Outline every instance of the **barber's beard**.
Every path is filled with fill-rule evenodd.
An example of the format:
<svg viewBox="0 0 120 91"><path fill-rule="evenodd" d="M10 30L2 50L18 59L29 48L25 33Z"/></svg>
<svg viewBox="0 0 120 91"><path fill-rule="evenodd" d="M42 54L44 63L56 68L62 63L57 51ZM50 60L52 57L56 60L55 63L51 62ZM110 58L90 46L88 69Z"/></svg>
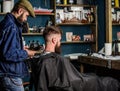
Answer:
<svg viewBox="0 0 120 91"><path fill-rule="evenodd" d="M55 48L55 53L60 54L61 54L61 46L57 46L57 44Z"/></svg>
<svg viewBox="0 0 120 91"><path fill-rule="evenodd" d="M16 19L21 23L25 22L27 21L23 21L23 13Z"/></svg>

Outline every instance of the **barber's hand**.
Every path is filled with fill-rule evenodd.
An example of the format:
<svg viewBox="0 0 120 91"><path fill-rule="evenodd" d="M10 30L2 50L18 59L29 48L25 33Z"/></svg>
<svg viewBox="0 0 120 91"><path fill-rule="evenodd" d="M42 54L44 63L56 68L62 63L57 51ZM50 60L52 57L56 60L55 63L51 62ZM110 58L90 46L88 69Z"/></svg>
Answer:
<svg viewBox="0 0 120 91"><path fill-rule="evenodd" d="M30 48L28 46L24 46L24 50L25 50Z"/></svg>
<svg viewBox="0 0 120 91"><path fill-rule="evenodd" d="M27 52L30 58L32 58L35 54L36 52L37 54L37 51L29 50L27 50Z"/></svg>
<svg viewBox="0 0 120 91"><path fill-rule="evenodd" d="M30 49L26 46L25 45L24 50L28 51L27 52L29 57L32 58L35 54L36 52L37 54L37 51L29 50Z"/></svg>

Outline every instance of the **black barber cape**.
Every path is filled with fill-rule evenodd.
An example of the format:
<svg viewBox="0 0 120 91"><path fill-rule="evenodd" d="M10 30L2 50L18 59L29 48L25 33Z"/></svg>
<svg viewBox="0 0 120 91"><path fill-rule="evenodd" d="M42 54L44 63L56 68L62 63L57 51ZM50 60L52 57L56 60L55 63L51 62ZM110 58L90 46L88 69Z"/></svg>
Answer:
<svg viewBox="0 0 120 91"><path fill-rule="evenodd" d="M43 54L36 56L35 57L31 59L31 66L33 81L34 81L35 91L118 91L118 81L114 79L109 77L105 78L102 78L102 79L95 75L91 75L83 74L77 71L75 67L71 64L69 60L63 57L58 54L54 53L50 53L46 54L43 53Z"/></svg>

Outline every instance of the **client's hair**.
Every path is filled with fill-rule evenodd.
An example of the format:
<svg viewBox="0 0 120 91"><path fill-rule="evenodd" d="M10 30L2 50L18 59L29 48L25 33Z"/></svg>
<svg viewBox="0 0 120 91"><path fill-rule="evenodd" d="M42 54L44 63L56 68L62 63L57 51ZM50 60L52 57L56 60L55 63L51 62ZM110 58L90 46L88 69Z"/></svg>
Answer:
<svg viewBox="0 0 120 91"><path fill-rule="evenodd" d="M43 34L43 36L46 42L46 40L47 36L53 34L61 34L62 36L62 29L61 31L60 27L56 26L48 26L44 29Z"/></svg>

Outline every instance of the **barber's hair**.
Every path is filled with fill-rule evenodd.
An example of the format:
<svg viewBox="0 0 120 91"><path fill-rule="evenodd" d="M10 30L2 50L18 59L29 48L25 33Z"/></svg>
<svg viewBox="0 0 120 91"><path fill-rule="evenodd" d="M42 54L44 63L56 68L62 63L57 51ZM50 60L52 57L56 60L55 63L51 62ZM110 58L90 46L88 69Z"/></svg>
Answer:
<svg viewBox="0 0 120 91"><path fill-rule="evenodd" d="M21 8L25 9L23 6L19 5L15 5L11 11L12 12L16 12Z"/></svg>
<svg viewBox="0 0 120 91"><path fill-rule="evenodd" d="M48 35L55 34L61 34L62 36L62 29L61 31L60 27L56 26L48 26L44 29L43 34L43 36L46 41Z"/></svg>

